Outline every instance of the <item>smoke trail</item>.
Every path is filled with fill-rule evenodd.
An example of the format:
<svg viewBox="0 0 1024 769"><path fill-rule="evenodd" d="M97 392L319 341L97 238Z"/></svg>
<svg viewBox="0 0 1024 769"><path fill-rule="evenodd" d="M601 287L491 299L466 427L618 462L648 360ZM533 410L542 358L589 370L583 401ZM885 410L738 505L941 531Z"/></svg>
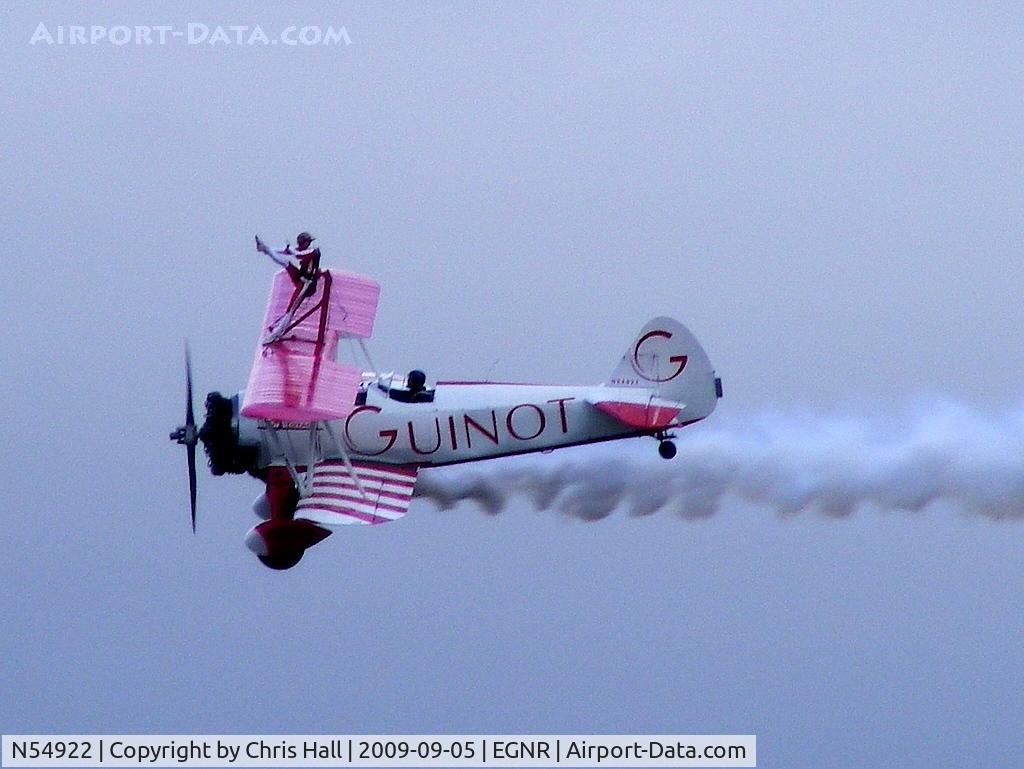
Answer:
<svg viewBox="0 0 1024 769"><path fill-rule="evenodd" d="M766 506L783 516L811 512L842 518L865 506L885 510L918 511L937 501L947 501L966 512L994 519L1024 518L1024 409L990 416L951 403L937 403L897 419L764 416L734 426L697 425L679 432L677 458L668 462L658 459L652 439L426 471L421 476L416 492L445 510L465 500L476 502L487 514L499 514L514 497L527 498L538 510L552 509L585 521L601 520L619 508L634 516L646 516L663 509L688 519L710 518L730 496Z"/></svg>

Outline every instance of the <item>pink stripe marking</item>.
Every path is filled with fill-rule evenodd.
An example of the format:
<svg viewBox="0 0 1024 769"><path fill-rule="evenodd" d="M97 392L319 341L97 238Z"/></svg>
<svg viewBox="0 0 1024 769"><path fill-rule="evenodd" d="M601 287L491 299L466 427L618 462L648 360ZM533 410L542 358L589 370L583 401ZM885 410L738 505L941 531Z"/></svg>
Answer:
<svg viewBox="0 0 1024 769"><path fill-rule="evenodd" d="M481 386L485 385L502 386L546 387L555 386L548 383L534 383L501 381L484 381L462 380L449 380L445 381L437 381L435 385L442 386Z"/></svg>
<svg viewBox="0 0 1024 769"><path fill-rule="evenodd" d="M355 473L365 485L377 485L392 486L411 489L415 488L415 482L395 479L386 479L377 477L367 476ZM343 473L319 470L314 475L315 480L322 479L351 479L351 477L347 472Z"/></svg>
<svg viewBox="0 0 1024 769"><path fill-rule="evenodd" d="M317 480L314 484L314 495L320 489L343 489L355 491L359 491L358 487L354 484L350 483L322 483ZM407 501L411 499L413 493L401 493L383 490L372 490L372 495L377 495L401 501Z"/></svg>
<svg viewBox="0 0 1024 769"><path fill-rule="evenodd" d="M407 512L409 504L408 503L404 506L393 505L375 500L370 501L364 500L360 497L342 494L318 492L314 492L314 495L308 498L310 503L315 503L321 499L333 499L367 505L372 505L376 508L387 510L403 514Z"/></svg>
<svg viewBox="0 0 1024 769"><path fill-rule="evenodd" d="M315 509L338 514L345 515L370 524L377 524L387 522L391 520L383 517L351 510L343 507L331 505L317 505Z"/></svg>
<svg viewBox="0 0 1024 769"><path fill-rule="evenodd" d="M365 469L374 471L395 473L409 477L415 477L418 469L406 467L401 465L391 465L380 463L371 463L358 461L352 463L355 470ZM326 460L318 464L318 467L331 467L346 468L344 462L336 460Z"/></svg>

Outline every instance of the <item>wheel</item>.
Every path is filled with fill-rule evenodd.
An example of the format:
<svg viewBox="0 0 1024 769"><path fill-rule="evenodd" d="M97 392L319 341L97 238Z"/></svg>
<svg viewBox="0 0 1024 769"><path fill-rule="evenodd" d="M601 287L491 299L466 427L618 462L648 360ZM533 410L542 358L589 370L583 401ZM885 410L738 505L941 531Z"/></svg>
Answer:
<svg viewBox="0 0 1024 769"><path fill-rule="evenodd" d="M661 457L667 460L671 459L676 456L677 450L675 444L669 440L663 440L659 443L658 450Z"/></svg>

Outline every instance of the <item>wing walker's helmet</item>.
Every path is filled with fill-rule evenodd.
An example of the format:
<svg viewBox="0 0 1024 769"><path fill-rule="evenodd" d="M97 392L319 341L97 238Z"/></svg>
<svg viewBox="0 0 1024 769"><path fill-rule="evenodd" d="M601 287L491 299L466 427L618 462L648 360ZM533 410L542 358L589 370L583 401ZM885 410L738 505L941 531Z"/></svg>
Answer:
<svg viewBox="0 0 1024 769"><path fill-rule="evenodd" d="M300 249L306 249L315 239L309 232L301 232L296 238L296 243Z"/></svg>

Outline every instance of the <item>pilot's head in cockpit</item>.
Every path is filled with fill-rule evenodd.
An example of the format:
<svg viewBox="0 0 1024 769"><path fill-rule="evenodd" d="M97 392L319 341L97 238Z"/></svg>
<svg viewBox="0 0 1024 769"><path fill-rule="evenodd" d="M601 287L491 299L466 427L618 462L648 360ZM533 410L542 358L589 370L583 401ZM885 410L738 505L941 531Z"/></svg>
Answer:
<svg viewBox="0 0 1024 769"><path fill-rule="evenodd" d="M407 374L406 383L408 391L412 396L420 392L424 389L426 382L426 376L424 372L420 370L412 370Z"/></svg>

